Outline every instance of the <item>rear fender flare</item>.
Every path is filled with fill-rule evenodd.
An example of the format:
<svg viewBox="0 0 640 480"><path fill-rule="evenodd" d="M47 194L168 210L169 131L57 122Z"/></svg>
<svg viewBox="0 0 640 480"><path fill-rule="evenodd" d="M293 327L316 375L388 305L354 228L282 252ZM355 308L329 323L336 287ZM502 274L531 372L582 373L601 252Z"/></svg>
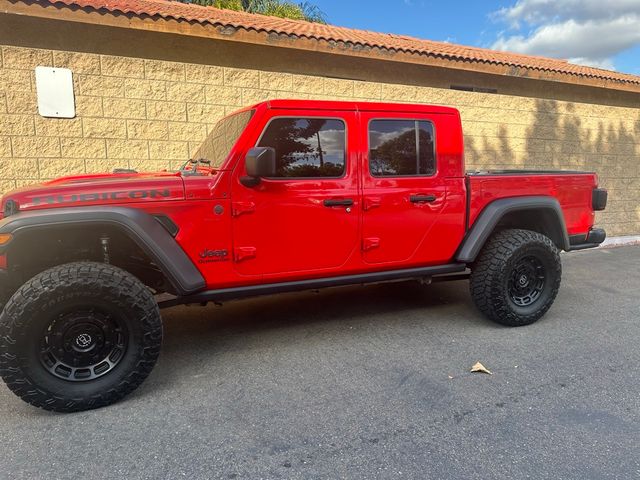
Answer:
<svg viewBox="0 0 640 480"><path fill-rule="evenodd" d="M538 211L544 211L549 220L545 226L545 232L540 232L551 238L558 248L569 251L570 244L563 213L559 202L554 197L540 196L528 196L524 197L506 198L493 201L484 208L465 237L456 255L457 262L470 263L474 261L500 221L508 214L521 212L525 215L533 210Z"/></svg>
<svg viewBox="0 0 640 480"><path fill-rule="evenodd" d="M9 233L13 235L12 241L0 250L10 250L12 243L20 241L20 237L36 233L43 234L52 229L69 226L95 226L104 225L118 228L140 247L161 270L178 294L183 295L192 294L205 288L205 280L194 264L165 227L151 215L138 209L119 207L74 207L54 209L27 211L6 218L0 221L0 234Z"/></svg>

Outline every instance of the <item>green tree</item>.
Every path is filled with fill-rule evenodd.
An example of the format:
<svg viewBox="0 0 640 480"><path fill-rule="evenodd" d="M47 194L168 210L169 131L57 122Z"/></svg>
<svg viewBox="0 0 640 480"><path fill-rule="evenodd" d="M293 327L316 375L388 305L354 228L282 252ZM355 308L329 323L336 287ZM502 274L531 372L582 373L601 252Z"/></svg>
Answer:
<svg viewBox="0 0 640 480"><path fill-rule="evenodd" d="M418 158L418 151L416 147L416 132L413 128L395 136L381 144L370 152L370 163L373 172L378 175L405 175L428 174L432 173L435 167L435 161L433 155L433 139L431 133L421 128L419 132L419 146L420 158Z"/></svg>
<svg viewBox="0 0 640 480"><path fill-rule="evenodd" d="M330 176L340 176L344 168L343 162L338 165L325 159L327 152L322 146L320 133L326 126L333 128L328 123L336 121L321 119L309 119L282 118L272 121L260 142L259 146L274 147L276 151L277 176L286 177L307 177Z"/></svg>
<svg viewBox="0 0 640 480"><path fill-rule="evenodd" d="M297 3L287 0L177 0L186 3L191 3L219 8L273 16L298 20L304 20L317 23L326 23L325 15L317 6L306 1Z"/></svg>

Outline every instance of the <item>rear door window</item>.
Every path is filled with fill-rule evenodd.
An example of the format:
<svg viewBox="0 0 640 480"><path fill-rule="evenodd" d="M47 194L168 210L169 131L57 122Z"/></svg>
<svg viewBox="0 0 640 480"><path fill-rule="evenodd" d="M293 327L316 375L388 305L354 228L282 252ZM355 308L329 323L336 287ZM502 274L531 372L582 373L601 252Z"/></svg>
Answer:
<svg viewBox="0 0 640 480"><path fill-rule="evenodd" d="M430 176L435 174L436 168L434 129L432 122L420 120L404 120L387 119L383 120L372 120L369 125L369 167L371 175L376 177L395 176Z"/></svg>

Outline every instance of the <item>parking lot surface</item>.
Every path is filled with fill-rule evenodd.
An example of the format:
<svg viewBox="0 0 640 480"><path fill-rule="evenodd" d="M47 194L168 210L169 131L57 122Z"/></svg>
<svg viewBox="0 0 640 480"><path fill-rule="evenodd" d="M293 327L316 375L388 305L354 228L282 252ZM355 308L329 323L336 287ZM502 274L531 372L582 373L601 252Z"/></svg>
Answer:
<svg viewBox="0 0 640 480"><path fill-rule="evenodd" d="M228 303L221 307L182 307L164 311L165 345L157 368L139 390L120 403L104 409L76 414L54 414L32 408L0 386L1 478L280 479L390 478L441 479L623 479L640 478L640 246L563 254L563 283L556 303L544 318L532 326L512 329L489 323L472 306L465 281L422 286L411 282L300 293ZM494 375L468 372L480 360Z"/></svg>

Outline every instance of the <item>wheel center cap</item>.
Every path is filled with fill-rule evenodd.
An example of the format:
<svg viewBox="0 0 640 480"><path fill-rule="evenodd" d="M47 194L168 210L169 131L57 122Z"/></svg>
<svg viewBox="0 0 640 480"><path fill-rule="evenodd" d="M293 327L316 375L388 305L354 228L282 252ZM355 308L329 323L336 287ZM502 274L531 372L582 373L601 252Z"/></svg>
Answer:
<svg viewBox="0 0 640 480"><path fill-rule="evenodd" d="M93 342L92 336L86 333L82 333L76 337L75 342L78 347L82 349L85 349L91 346Z"/></svg>
<svg viewBox="0 0 640 480"><path fill-rule="evenodd" d="M522 275L519 279L519 283L521 286L525 286L528 282L528 277L526 275Z"/></svg>

